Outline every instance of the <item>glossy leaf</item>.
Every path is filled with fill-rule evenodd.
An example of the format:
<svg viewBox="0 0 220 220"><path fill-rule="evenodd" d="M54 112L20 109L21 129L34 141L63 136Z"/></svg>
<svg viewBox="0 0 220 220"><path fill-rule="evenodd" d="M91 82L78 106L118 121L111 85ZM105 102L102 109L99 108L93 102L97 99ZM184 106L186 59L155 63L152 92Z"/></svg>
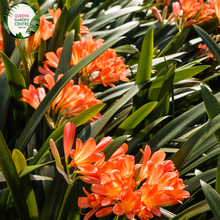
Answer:
<svg viewBox="0 0 220 220"><path fill-rule="evenodd" d="M56 79L59 74L62 74L68 71L70 66L70 62L72 53L72 47L74 39L75 31L73 30L69 32L65 40L63 48L58 65L58 66L55 73L55 77Z"/></svg>
<svg viewBox="0 0 220 220"><path fill-rule="evenodd" d="M184 27L182 31L177 33L177 34L167 45L160 53L158 56L159 57L165 55L167 55L172 54L177 52L179 48L183 45L184 42L187 37L190 30L190 27Z"/></svg>
<svg viewBox="0 0 220 220"><path fill-rule="evenodd" d="M0 115L0 129L3 133L3 131L6 121L7 117L8 107L10 99L9 87L8 86L6 74L5 69L3 69L0 79L0 98L1 102ZM21 56L18 47L16 47L12 54L12 55L10 58L11 62L17 67L19 66L21 60ZM26 41L24 40L21 40L20 42L23 49Z"/></svg>
<svg viewBox="0 0 220 220"><path fill-rule="evenodd" d="M220 196L211 186L204 182L205 181L200 180L200 181L202 188L204 194L206 198L212 212L215 218L215 219L219 220L220 218L220 212L218 204L220 203Z"/></svg>
<svg viewBox="0 0 220 220"><path fill-rule="evenodd" d="M140 91L145 84L146 83L143 83L135 85L128 91L116 102L114 104L103 116L96 121L86 126L80 133L78 137L79 138L84 142L85 141L90 137L95 138L101 130L113 115L125 104L139 91Z"/></svg>
<svg viewBox="0 0 220 220"><path fill-rule="evenodd" d="M127 22L127 23L118 27L114 29L112 29L108 31L103 35L98 36L97 38L101 39L105 39L105 42L108 42L117 38L124 35L126 33L130 31L139 25L139 22L137 21L130 21L132 22Z"/></svg>
<svg viewBox="0 0 220 220"><path fill-rule="evenodd" d="M42 12L41 11L37 0L27 0L27 3L31 5L37 9L39 16L42 16Z"/></svg>
<svg viewBox="0 0 220 220"><path fill-rule="evenodd" d="M21 102L19 99L22 97L21 90L27 87L23 76L19 70L17 68L6 55L2 52L0 52L1 56L5 66L6 73L9 89L10 95L13 99L13 113L15 121L19 124L24 124L25 118L26 104Z"/></svg>
<svg viewBox="0 0 220 220"><path fill-rule="evenodd" d="M145 36L143 43L139 60L138 71L137 71L135 83L138 84L147 81L149 81L151 77L151 72L153 53L153 36L154 28L151 28L147 33Z"/></svg>
<svg viewBox="0 0 220 220"><path fill-rule="evenodd" d="M175 216L176 217L174 217L169 220L183 220L188 219L195 216L200 214L206 211L209 211L210 209L210 208L206 200L204 200L196 204L191 206Z"/></svg>
<svg viewBox="0 0 220 220"><path fill-rule="evenodd" d="M116 53L123 54L135 54L139 52L137 48L135 46L129 45L124 45L114 48L116 52Z"/></svg>
<svg viewBox="0 0 220 220"><path fill-rule="evenodd" d="M195 25L193 25L193 26L197 33L202 39L212 53L219 63L220 61L220 49L219 47L215 42L209 35L207 32L206 32L201 28Z"/></svg>
<svg viewBox="0 0 220 220"><path fill-rule="evenodd" d="M168 124L157 133L148 143L154 151L158 150L169 141L187 128L192 125L193 125L206 114L204 103L200 103L193 108L187 111ZM219 93L214 96L219 100L220 100L220 93Z"/></svg>
<svg viewBox="0 0 220 220"><path fill-rule="evenodd" d="M131 7L120 9L122 10L117 11L117 13L113 12L99 17L93 22L87 25L87 26L91 32L95 31L107 24L112 20L116 18L120 17L129 13L134 12L142 8L138 6L133 6L135 7Z"/></svg>
<svg viewBox="0 0 220 220"><path fill-rule="evenodd" d="M70 29L76 20L78 16L88 1L89 0L77 0L76 3L74 3L68 11L68 23L66 29L66 31L70 30Z"/></svg>
<svg viewBox="0 0 220 220"><path fill-rule="evenodd" d="M15 166L13 161L9 150L7 145L1 132L0 133L0 147L1 145L0 152L0 164L1 170L4 176L8 186L10 190L17 209L19 215L21 219L30 219L30 218L27 206L23 192L22 186Z"/></svg>
<svg viewBox="0 0 220 220"><path fill-rule="evenodd" d="M220 105L218 101L215 97L206 86L201 85L201 89L205 105L206 109L209 119L212 119L219 114L220 114ZM215 132L216 137L220 147L220 130L219 130Z"/></svg>
<svg viewBox="0 0 220 220"><path fill-rule="evenodd" d="M178 170L182 169L181 168L187 160L188 158L199 145L200 144L207 138L212 134L217 131L220 127L220 124L216 122L220 119L220 115L219 115L215 117L208 122L194 134L192 136L180 149L174 156L172 160Z"/></svg>
<svg viewBox="0 0 220 220"><path fill-rule="evenodd" d="M48 52L52 52L51 51L55 52L59 47L63 46L63 42L66 32L68 21L68 16L67 9L65 6L62 10L61 14L56 24L54 32L49 44L48 48Z"/></svg>
<svg viewBox="0 0 220 220"><path fill-rule="evenodd" d="M159 103L157 102L149 102L138 109L134 112L126 119L121 123L116 131L115 130L114 136L119 136L123 131L133 129L144 119L145 119L156 106Z"/></svg>

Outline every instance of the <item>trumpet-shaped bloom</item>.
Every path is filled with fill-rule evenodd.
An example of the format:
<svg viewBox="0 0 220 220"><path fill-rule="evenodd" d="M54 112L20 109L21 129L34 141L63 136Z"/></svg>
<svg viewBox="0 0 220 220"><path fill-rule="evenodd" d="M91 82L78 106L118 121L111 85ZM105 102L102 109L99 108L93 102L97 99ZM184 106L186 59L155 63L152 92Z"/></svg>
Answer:
<svg viewBox="0 0 220 220"><path fill-rule="evenodd" d="M113 140L109 137L108 138L104 138L97 146L94 139L90 138L89 138L84 145L80 139L77 139L76 144L76 149L72 149L70 153L70 158L71 156L72 160L69 166L72 167L78 167L81 169L81 173L83 173L82 171L96 172L97 170L96 166L92 163L94 163L102 159L103 159L104 155L103 153L99 153Z"/></svg>
<svg viewBox="0 0 220 220"><path fill-rule="evenodd" d="M115 167L110 173L100 174L100 183L94 183L91 188L91 189L96 196L100 196L102 199L99 204L99 208L93 209L87 214L90 218L92 213L98 213L106 207L106 210L110 213L112 212L117 215L126 215L128 219L133 219L136 214L141 220L151 219L155 215L160 216L161 214L159 208L161 206L166 206L173 205L177 203L182 203L182 201L190 196L190 194L184 190L185 185L179 177L178 171L174 171L174 166L171 160L165 160L165 153L161 151L158 151L151 155L151 148L147 145L143 151L142 149L143 157L141 161L141 165L139 164L134 165L133 156L125 155L128 146L124 144L110 157L109 162ZM135 181L134 177L139 173L139 177L136 184L130 184ZM89 198L84 198L85 202ZM138 170L137 170L140 166L143 166Z"/></svg>
<svg viewBox="0 0 220 220"><path fill-rule="evenodd" d="M121 202L117 203L114 205L113 210L114 214L118 215L122 215L126 214L126 215L128 219L132 219L134 218L134 214L140 211L142 207L141 200L141 191L138 190L134 192L130 187L127 186L123 188L122 194L120 198Z"/></svg>
<svg viewBox="0 0 220 220"><path fill-rule="evenodd" d="M129 73L129 72L124 64L124 60L120 57L117 56L116 52L112 49L108 49L102 54L92 62L82 69L79 74L80 78L80 84L91 86L98 84L102 84L106 86L116 87L113 83L119 81L119 80L128 82L130 80L126 77ZM103 45L103 39L94 40L90 34L86 38L82 37L80 41L77 41L73 43L72 55L71 56L70 66L74 66L87 56L92 53L98 49ZM56 54L52 52L48 53L45 55L47 59L44 63L43 67L39 67L39 71L43 74L49 74L54 75L53 71L49 68L57 68L62 48L59 48L56 52ZM38 76L35 78L35 82L42 83L44 79L44 76Z"/></svg>
<svg viewBox="0 0 220 220"><path fill-rule="evenodd" d="M22 93L23 97L19 100L25 102L26 102L34 108L37 109L37 108L42 100L43 100L46 95L46 93L44 89L45 88L41 88L35 89L36 88L32 85L30 85L28 91L27 89L23 89L21 93Z"/></svg>
<svg viewBox="0 0 220 220"><path fill-rule="evenodd" d="M39 47L41 39L42 39L45 41L52 37L55 29L55 26L59 18L61 13L61 9L59 8L55 11L48 9L48 11L53 17L53 22L47 21L45 17L40 17L40 23L39 28L36 33L29 38L28 38L25 48L31 53L37 49ZM81 20L80 34L84 34L89 33L89 29L85 26L81 25L83 21Z"/></svg>
<svg viewBox="0 0 220 220"><path fill-rule="evenodd" d="M52 121L52 119L49 119L49 123L52 128L58 126L63 123L63 119L71 118L77 115L92 106L96 104L101 103L101 101L95 98L94 94L87 86L81 85L74 85L73 80L70 80L66 85L61 91L52 103L50 108L48 110L48 119L50 111L53 111L53 115L58 115L57 119L58 121ZM39 87L36 91L33 85L29 86L29 90L23 89L22 92L23 97L19 100L26 102L36 109L42 100L46 93L44 88L45 87L49 90L51 90L55 84L54 76L50 75L51 74L46 74L42 80L44 87L43 87ZM101 117L101 113L97 113L96 115L91 118L88 122L96 120ZM57 78L57 82L64 75L60 74Z"/></svg>

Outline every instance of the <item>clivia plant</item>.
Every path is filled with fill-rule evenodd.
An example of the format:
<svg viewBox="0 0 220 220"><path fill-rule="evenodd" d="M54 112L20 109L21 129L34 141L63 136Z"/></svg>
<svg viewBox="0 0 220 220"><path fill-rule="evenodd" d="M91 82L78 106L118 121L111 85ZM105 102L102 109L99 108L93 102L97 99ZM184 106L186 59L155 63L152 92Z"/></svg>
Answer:
<svg viewBox="0 0 220 220"><path fill-rule="evenodd" d="M2 219L42 220L55 219L115 219L165 220L198 219L219 219L220 213L218 206L220 199L220 147L220 121L219 64L220 60L219 37L219 0L204 1L190 0L169 1L131 0L87 0L59 1L27 0L28 4L34 6L40 16L39 29L34 19L30 31L37 32L27 39L16 39L7 33L4 23L4 15L12 1L2 0L0 4L0 104L0 211Z"/></svg>

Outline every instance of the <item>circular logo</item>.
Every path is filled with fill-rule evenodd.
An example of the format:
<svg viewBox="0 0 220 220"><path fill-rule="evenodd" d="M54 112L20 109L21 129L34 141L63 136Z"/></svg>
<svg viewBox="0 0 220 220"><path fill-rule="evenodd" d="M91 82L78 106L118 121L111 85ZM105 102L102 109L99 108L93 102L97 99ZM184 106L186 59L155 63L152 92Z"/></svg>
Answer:
<svg viewBox="0 0 220 220"><path fill-rule="evenodd" d="M26 3L19 3L9 7L4 16L4 26L8 33L14 37L21 39L27 38L33 35L38 30L40 23L40 17L36 9L32 6Z"/></svg>

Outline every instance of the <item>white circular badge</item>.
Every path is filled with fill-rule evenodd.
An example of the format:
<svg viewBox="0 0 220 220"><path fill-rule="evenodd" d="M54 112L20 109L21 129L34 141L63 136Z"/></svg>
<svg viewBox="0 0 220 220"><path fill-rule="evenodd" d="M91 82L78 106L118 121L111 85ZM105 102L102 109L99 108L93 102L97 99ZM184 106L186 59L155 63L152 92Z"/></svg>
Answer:
<svg viewBox="0 0 220 220"><path fill-rule="evenodd" d="M9 34L17 38L22 39L27 38L33 35L38 30L40 23L40 17L36 9L32 6L26 3L19 3L10 7L6 12L4 16L4 24L5 28Z"/></svg>

